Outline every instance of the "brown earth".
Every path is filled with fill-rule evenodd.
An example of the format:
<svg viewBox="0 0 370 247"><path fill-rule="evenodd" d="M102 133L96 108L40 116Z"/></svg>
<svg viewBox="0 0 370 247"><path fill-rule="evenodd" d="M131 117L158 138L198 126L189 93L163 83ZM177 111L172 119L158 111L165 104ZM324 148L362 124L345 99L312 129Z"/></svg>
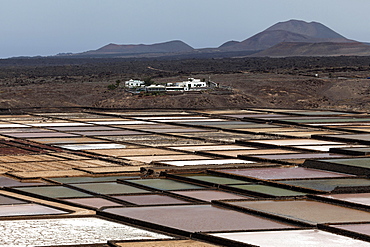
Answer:
<svg viewBox="0 0 370 247"><path fill-rule="evenodd" d="M147 96L143 97L127 95L123 96L119 94L111 95L105 99L97 101L94 105L100 107L137 108L186 108L190 109L195 108L233 108L254 107L291 108L310 109L314 108L319 109L330 109L354 111L365 111L370 110L370 106L368 105L370 92L370 80L366 79L325 79L309 78L302 76L267 74L227 74L211 76L213 80L224 86L232 87L232 94L214 94L218 92L205 92L201 94L185 94L173 96ZM172 80L172 78L167 78L162 81ZM175 82L180 78L173 78Z"/></svg>
<svg viewBox="0 0 370 247"><path fill-rule="evenodd" d="M314 108L359 111L365 111L370 110L370 105L368 105L370 92L370 79L330 79L310 78L303 76L282 75L261 73L262 74L232 74L212 75L212 80L223 86L231 87L231 90L210 91L197 94L163 95L133 95L120 88L113 90L106 89L111 82L46 82L38 84L7 86L2 86L0 93L0 108L12 109L17 108L44 107L92 107L115 108L184 108L188 109L197 108L233 108L256 107L291 108ZM179 77L170 77L156 80L157 82L170 81L176 81L184 79ZM205 75L193 75L200 78Z"/></svg>
<svg viewBox="0 0 370 247"><path fill-rule="evenodd" d="M210 60L205 62L208 68L202 68L202 60L194 60L193 66L189 61L161 61L146 67L140 63L145 70L140 76L151 76L156 83L180 81L184 80L188 77L201 78L208 78L220 84L221 89L204 92L198 94L162 95L134 95L125 91L121 86L112 90L107 89L109 85L114 85L117 80L123 81L138 75L138 71L123 73L104 73L84 72L78 73L81 69L81 65L69 65L69 67L44 67L37 66L33 68L20 66L12 70L8 68L0 68L0 72L3 76L0 80L0 107L4 113L17 108L84 107L119 108L181 108L185 109L206 108L239 108L254 107L328 109L356 111L369 111L370 79L365 79L370 73L370 66L364 66L369 61L359 59L353 61L365 61L359 66L342 66L334 67L314 65L314 67L306 66L320 59L302 58L299 62L305 66L290 66L291 60L268 60L263 64L258 60L243 60L243 63L238 60ZM108 70L117 67L105 65L94 64L96 70L101 71ZM234 73L235 66L230 69L228 61L237 64L240 70ZM252 68L242 68L241 64L252 63L257 64ZM174 72L174 68L184 68L183 72ZM71 68L75 68L73 74L65 75ZM275 67L266 66L274 61ZM215 71L209 71L211 65ZM340 61L341 65L347 61ZM198 71L208 71L203 73Z"/></svg>
<svg viewBox="0 0 370 247"><path fill-rule="evenodd" d="M272 47L257 53L253 54L253 56L283 57L302 56L342 56L355 55L368 56L370 53L370 46L366 44L358 42L335 43L331 42L314 43L294 42L282 42Z"/></svg>

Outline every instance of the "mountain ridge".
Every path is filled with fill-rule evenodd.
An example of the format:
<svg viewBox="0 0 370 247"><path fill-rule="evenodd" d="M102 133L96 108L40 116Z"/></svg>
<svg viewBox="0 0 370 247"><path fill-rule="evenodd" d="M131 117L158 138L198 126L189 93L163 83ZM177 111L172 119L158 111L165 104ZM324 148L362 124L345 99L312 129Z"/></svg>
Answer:
<svg viewBox="0 0 370 247"><path fill-rule="evenodd" d="M115 54L119 55L130 54L158 53L174 53L189 52L194 51L194 48L190 46L184 42L179 40L173 40L173 41L151 44L148 45L144 44L136 44L122 45L111 43L100 48L96 50L89 51L79 54L82 55L104 55Z"/></svg>
<svg viewBox="0 0 370 247"><path fill-rule="evenodd" d="M98 49L74 54L67 56L82 57L172 57L177 56L181 57L185 56L206 57L226 57L242 55L253 56L331 56L346 54L344 50L346 47L352 51L346 52L352 55L370 55L370 47L368 44L349 39L336 32L323 24L314 21L310 22L299 20L287 20L289 21L279 22L252 36L242 41L228 41L216 48L209 48L195 49L181 40L174 40L165 42L146 45L142 44L120 45L111 43ZM288 49L294 47L294 52ZM320 45L308 45L310 44L322 44ZM321 50L322 54L317 53Z"/></svg>

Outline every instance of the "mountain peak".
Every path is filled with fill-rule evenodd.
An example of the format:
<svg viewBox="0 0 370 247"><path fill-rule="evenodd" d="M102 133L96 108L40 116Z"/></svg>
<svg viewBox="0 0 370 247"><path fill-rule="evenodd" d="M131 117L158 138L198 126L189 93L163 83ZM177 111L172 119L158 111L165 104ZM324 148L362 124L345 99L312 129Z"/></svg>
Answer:
<svg viewBox="0 0 370 247"><path fill-rule="evenodd" d="M268 28L264 31L273 31L280 30L287 31L316 38L323 39L345 39L345 37L337 33L331 29L322 24L318 22L312 21L313 22L308 22L300 20L295 20L294 19L287 21L283 22L279 22Z"/></svg>
<svg viewBox="0 0 370 247"><path fill-rule="evenodd" d="M257 34L239 43L226 43L220 46L219 48L225 51L254 51L267 49L282 42L296 42L315 43L326 42L339 43L354 42L347 39L343 36L337 33L331 29L320 23L315 21L309 22L295 19L277 23Z"/></svg>

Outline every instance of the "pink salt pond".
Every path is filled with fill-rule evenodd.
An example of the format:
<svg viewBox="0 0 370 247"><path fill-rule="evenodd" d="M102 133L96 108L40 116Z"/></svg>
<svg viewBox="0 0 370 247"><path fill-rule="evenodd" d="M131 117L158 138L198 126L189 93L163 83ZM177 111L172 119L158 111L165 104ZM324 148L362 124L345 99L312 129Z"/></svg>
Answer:
<svg viewBox="0 0 370 247"><path fill-rule="evenodd" d="M181 206L163 206L143 207L113 208L105 209L104 212L112 215L113 216L121 216L158 225L189 232L229 231L238 230L250 230L273 229L280 229L295 228L295 226L240 212L220 208L209 205L183 205Z"/></svg>
<svg viewBox="0 0 370 247"><path fill-rule="evenodd" d="M9 216L22 216L43 215L49 215L66 214L70 212L62 210L61 210L54 208L37 204L31 203L33 204L28 204L7 205L1 205L0 208L0 217Z"/></svg>
<svg viewBox="0 0 370 247"><path fill-rule="evenodd" d="M300 167L277 167L275 168L259 168L247 169L249 168L243 169L228 169L216 170L219 172L241 176L251 177L255 178L268 180L281 179L291 179L314 178L320 178L343 177L350 177L354 176L342 173L326 171Z"/></svg>
<svg viewBox="0 0 370 247"><path fill-rule="evenodd" d="M213 190L190 190L188 191L173 191L172 193L183 196L189 197L191 198L200 200L210 202L213 200L221 200L242 199L249 199L253 197L239 195L231 193L221 191Z"/></svg>
<svg viewBox="0 0 370 247"><path fill-rule="evenodd" d="M330 158L349 157L346 155L331 153L302 153L300 154L286 154L266 155L254 155L250 157L252 157L261 158L259 159L276 160L286 160L305 159L315 159L326 158Z"/></svg>
<svg viewBox="0 0 370 247"><path fill-rule="evenodd" d="M255 246L266 247L311 247L315 246L336 247L350 246L363 247L369 247L370 243L339 235L319 230L313 229L306 230L299 230L277 231L248 232L220 233L210 234L214 236L248 244Z"/></svg>
<svg viewBox="0 0 370 247"><path fill-rule="evenodd" d="M321 197L338 200L352 203L359 204L363 205L370 206L370 193L356 193L354 194L337 194L323 195L319 196Z"/></svg>
<svg viewBox="0 0 370 247"><path fill-rule="evenodd" d="M370 212L359 210L317 201L305 199L300 199L298 200L274 200L252 201L232 201L226 203L245 209L251 209L256 211L263 212L280 217L291 219L315 225L319 223L341 223L364 222L370 222Z"/></svg>
<svg viewBox="0 0 370 247"><path fill-rule="evenodd" d="M94 198L79 198L65 199L62 200L66 201L71 202L76 204L90 207L97 208L113 206L121 206L123 205L106 199L93 197Z"/></svg>
<svg viewBox="0 0 370 247"><path fill-rule="evenodd" d="M356 233L361 234L368 236L370 236L370 223L366 223L362 224L349 224L335 225L331 225L332 227ZM370 247L370 244L369 245Z"/></svg>
<svg viewBox="0 0 370 247"><path fill-rule="evenodd" d="M112 197L131 203L138 205L157 205L176 204L188 204L189 202L172 197L164 195L156 194L148 194L146 195L126 195L112 196Z"/></svg>

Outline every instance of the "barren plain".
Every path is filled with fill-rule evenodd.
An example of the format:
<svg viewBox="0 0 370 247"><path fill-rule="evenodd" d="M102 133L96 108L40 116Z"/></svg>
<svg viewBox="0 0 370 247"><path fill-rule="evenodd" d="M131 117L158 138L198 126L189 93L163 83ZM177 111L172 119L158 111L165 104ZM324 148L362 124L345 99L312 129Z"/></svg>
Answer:
<svg viewBox="0 0 370 247"><path fill-rule="evenodd" d="M370 78L370 57L320 57L312 58L294 57L292 58L232 58L210 59L94 59L38 58L0 60L0 108L4 111L15 111L19 109L62 107L132 108L143 109L152 108L167 108L186 109L260 107L277 108L326 109L353 111L369 111ZM199 93L171 95L134 95L125 91L122 85L112 90L107 86L133 78L142 79L149 78L156 83L181 81L189 77L209 79L220 84L220 89Z"/></svg>

